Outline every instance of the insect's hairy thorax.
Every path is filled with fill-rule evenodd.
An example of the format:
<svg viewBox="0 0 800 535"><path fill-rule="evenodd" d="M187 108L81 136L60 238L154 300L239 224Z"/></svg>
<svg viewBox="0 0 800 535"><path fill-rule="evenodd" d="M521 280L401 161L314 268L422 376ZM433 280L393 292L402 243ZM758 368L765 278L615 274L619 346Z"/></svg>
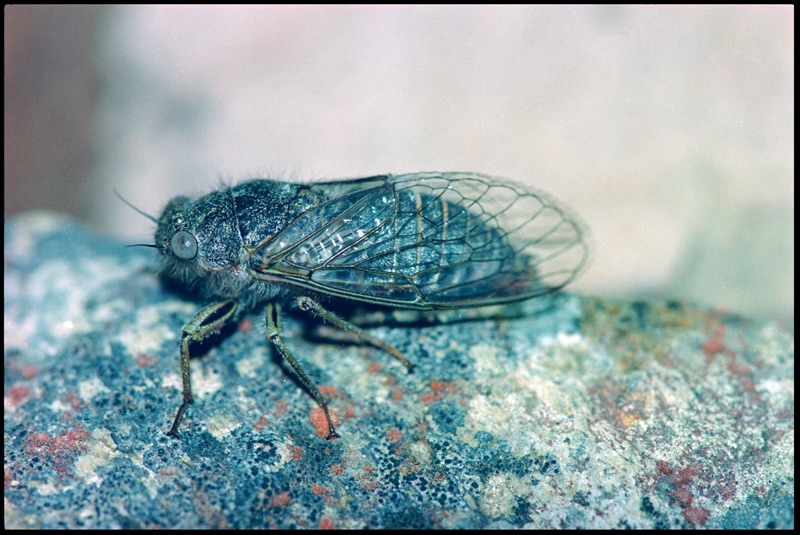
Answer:
<svg viewBox="0 0 800 535"><path fill-rule="evenodd" d="M171 200L158 222L156 241L170 275L207 296L229 297L270 298L278 292L274 286L253 278L247 271L248 261L258 247L267 242L289 222L315 202L315 198L307 194L307 189L299 185L272 181L258 180L219 190L194 201L184 197L177 197ZM196 254L190 258L182 258L176 255L172 239L180 232L188 233L195 240Z"/></svg>

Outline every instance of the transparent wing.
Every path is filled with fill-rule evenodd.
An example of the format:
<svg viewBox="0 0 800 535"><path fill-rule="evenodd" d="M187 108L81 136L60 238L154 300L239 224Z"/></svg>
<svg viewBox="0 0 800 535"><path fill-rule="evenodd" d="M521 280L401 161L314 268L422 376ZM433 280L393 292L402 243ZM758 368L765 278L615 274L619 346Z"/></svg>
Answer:
<svg viewBox="0 0 800 535"><path fill-rule="evenodd" d="M309 192L320 201L294 220L280 233L258 247L250 269L255 277L277 279L325 294L398 307L430 309L487 305L525 299L559 289L572 280L586 261L587 251L580 225L555 199L508 181L471 173L415 173L309 185Z"/></svg>

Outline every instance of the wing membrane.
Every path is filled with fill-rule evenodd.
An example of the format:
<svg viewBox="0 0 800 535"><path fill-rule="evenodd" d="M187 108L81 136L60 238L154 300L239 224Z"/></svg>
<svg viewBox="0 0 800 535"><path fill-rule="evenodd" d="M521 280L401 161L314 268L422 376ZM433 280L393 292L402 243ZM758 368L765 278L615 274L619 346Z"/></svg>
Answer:
<svg viewBox="0 0 800 535"><path fill-rule="evenodd" d="M587 255L580 225L554 199L511 182L471 173L421 173L317 184L308 187L319 202L292 221L282 232L257 249L251 268L255 277L273 277L325 294L400 307L428 309L486 305L524 299L556 290L569 282L583 265Z"/></svg>

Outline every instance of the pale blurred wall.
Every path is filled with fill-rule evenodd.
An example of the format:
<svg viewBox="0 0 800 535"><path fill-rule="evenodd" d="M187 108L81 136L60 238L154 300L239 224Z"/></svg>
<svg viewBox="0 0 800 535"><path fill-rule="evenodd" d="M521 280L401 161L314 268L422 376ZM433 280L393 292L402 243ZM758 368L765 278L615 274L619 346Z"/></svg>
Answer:
<svg viewBox="0 0 800 535"><path fill-rule="evenodd" d="M105 9L97 6L50 6L4 5L4 216L10 215L34 208L63 211L85 219L93 208L94 201L86 197L85 184L95 167L94 134L100 88L100 76L96 69L97 35Z"/></svg>
<svg viewBox="0 0 800 535"><path fill-rule="evenodd" d="M147 212L157 213L172 194L205 192L225 181L264 175L307 180L426 170L469 170L504 176L542 188L571 205L592 229L593 263L573 289L599 295L688 299L736 311L790 321L793 316L794 7L591 7L141 7L110 8L94 28L96 46L90 64L101 81L92 118L92 164L87 183L66 184L90 204L89 220L102 230L142 242L152 235L152 224L113 198L114 187Z"/></svg>

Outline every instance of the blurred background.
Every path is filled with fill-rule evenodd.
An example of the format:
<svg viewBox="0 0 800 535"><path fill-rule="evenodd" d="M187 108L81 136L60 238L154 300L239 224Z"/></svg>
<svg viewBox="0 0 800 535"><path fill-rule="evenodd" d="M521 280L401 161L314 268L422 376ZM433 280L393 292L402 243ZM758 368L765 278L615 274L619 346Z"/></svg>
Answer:
<svg viewBox="0 0 800 535"><path fill-rule="evenodd" d="M790 6L669 7L665 6L440 6L96 7L11 5L4 9L4 218L39 208L71 214L101 231L135 243L152 239L154 225L116 199L114 190L155 216L175 194L203 194L220 185L258 176L309 181L387 173L463 170L502 176L545 190L572 207L591 230L592 263L571 289L582 293L627 298L673 297L791 324L794 316L794 8Z"/></svg>

